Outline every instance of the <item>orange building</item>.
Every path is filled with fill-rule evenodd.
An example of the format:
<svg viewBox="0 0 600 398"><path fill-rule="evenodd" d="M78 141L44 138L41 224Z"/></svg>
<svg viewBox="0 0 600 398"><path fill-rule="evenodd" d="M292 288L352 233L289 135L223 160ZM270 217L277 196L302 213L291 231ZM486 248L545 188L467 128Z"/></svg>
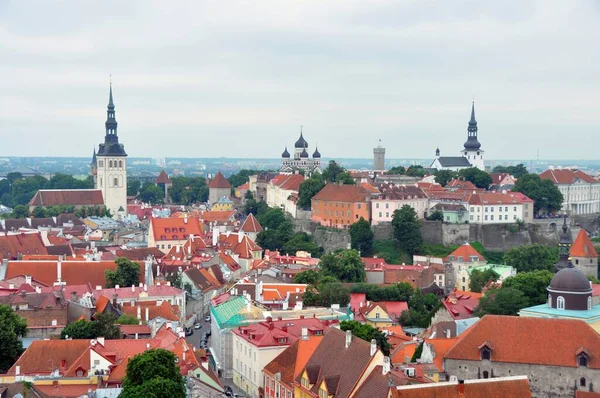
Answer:
<svg viewBox="0 0 600 398"><path fill-rule="evenodd" d="M363 187L355 185L348 185L328 184L313 197L311 203L312 213L311 217L313 221L319 223L324 226L330 226L338 228L347 228L354 223L358 221L361 217L370 223L370 198L369 194Z"/></svg>

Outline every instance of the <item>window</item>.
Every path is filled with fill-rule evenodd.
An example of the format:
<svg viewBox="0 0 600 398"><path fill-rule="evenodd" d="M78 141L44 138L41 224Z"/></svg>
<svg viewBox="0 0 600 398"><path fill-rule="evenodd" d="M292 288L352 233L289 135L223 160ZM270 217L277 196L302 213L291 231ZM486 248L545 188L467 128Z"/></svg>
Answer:
<svg viewBox="0 0 600 398"><path fill-rule="evenodd" d="M310 388L309 386L309 382L307 378L303 377L301 379L301 385L306 388Z"/></svg>
<svg viewBox="0 0 600 398"><path fill-rule="evenodd" d="M551 306L552 304L552 296L550 295L548 295L548 305Z"/></svg>
<svg viewBox="0 0 600 398"><path fill-rule="evenodd" d="M77 377L83 377L83 370L79 369L77 371Z"/></svg>
<svg viewBox="0 0 600 398"><path fill-rule="evenodd" d="M376 208L379 208L379 203L376 203Z"/></svg>
<svg viewBox="0 0 600 398"><path fill-rule="evenodd" d="M579 366L586 367L588 366L588 359L586 355L584 354L580 354L578 362Z"/></svg>
<svg viewBox="0 0 600 398"><path fill-rule="evenodd" d="M491 219L493 222L494 219L494 215L491 215Z"/></svg>
<svg viewBox="0 0 600 398"><path fill-rule="evenodd" d="M121 159L119 162L119 168L122 168L123 166L123 162Z"/></svg>
<svg viewBox="0 0 600 398"><path fill-rule="evenodd" d="M389 212L386 212L386 217L389 218Z"/></svg>
<svg viewBox="0 0 600 398"><path fill-rule="evenodd" d="M359 204L361 203L357 204L357 208L360 209L361 209L361 204Z"/></svg>
<svg viewBox="0 0 600 398"><path fill-rule="evenodd" d="M470 207L470 212L474 212L474 207Z"/></svg>
<svg viewBox="0 0 600 398"><path fill-rule="evenodd" d="M557 299L557 309L565 310L565 302L564 297L560 296Z"/></svg>
<svg viewBox="0 0 600 398"><path fill-rule="evenodd" d="M483 378L485 379L489 378L489 373L488 371L484 371L483 374Z"/></svg>
<svg viewBox="0 0 600 398"><path fill-rule="evenodd" d="M380 313L376 313L376 317L375 315L376 319L380 319Z"/></svg>
<svg viewBox="0 0 600 398"><path fill-rule="evenodd" d="M462 282L465 283L466 282L466 278L464 277L462 277Z"/></svg>
<svg viewBox="0 0 600 398"><path fill-rule="evenodd" d="M118 183L118 179L116 176L114 179L114 185L116 188L119 184Z"/></svg>
<svg viewBox="0 0 600 398"><path fill-rule="evenodd" d="M494 206L490 207L490 212L494 212L494 207L492 207Z"/></svg>
<svg viewBox="0 0 600 398"><path fill-rule="evenodd" d="M481 350L481 359L484 360L491 360L491 350L487 347L483 347Z"/></svg>
<svg viewBox="0 0 600 398"><path fill-rule="evenodd" d="M98 163L99 167L103 167L103 162L101 159Z"/></svg>
<svg viewBox="0 0 600 398"><path fill-rule="evenodd" d="M515 206L513 209L513 211L517 212L515 211L517 211L517 207Z"/></svg>
<svg viewBox="0 0 600 398"><path fill-rule="evenodd" d="M508 220L508 215L505 215L504 218L506 220Z"/></svg>
<svg viewBox="0 0 600 398"><path fill-rule="evenodd" d="M470 215L470 221L473 221L474 220L474 216L472 215Z"/></svg>
<svg viewBox="0 0 600 398"><path fill-rule="evenodd" d="M488 212L488 207L485 207L485 212Z"/></svg>
<svg viewBox="0 0 600 398"><path fill-rule="evenodd" d="M505 207L505 212L508 212L508 207Z"/></svg>
<svg viewBox="0 0 600 398"><path fill-rule="evenodd" d="M319 398L328 398L328 396L327 391L321 388L319 390Z"/></svg>
<svg viewBox="0 0 600 398"><path fill-rule="evenodd" d="M499 212L502 212L502 207L500 206L499 208Z"/></svg>
<svg viewBox="0 0 600 398"><path fill-rule="evenodd" d="M382 212L380 212L378 213L380 218L382 217Z"/></svg>
<svg viewBox="0 0 600 398"><path fill-rule="evenodd" d="M386 209L389 209L389 203L386 203Z"/></svg>
<svg viewBox="0 0 600 398"><path fill-rule="evenodd" d="M111 159L109 162L109 168L112 168L113 167L113 163Z"/></svg>
<svg viewBox="0 0 600 398"><path fill-rule="evenodd" d="M583 376L581 379L580 377L580 386L582 387L586 387L586 380Z"/></svg>
<svg viewBox="0 0 600 398"><path fill-rule="evenodd" d="M487 221L488 220L488 216L486 214L485 216L485 220Z"/></svg>
<svg viewBox="0 0 600 398"><path fill-rule="evenodd" d="M513 220L516 220L517 218L517 216L515 215L513 215Z"/></svg>

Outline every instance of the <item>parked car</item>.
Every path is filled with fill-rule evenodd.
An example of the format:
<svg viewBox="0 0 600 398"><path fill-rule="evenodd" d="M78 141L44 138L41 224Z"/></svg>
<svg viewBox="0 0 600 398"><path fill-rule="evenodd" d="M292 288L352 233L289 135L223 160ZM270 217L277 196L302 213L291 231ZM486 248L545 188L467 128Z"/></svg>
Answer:
<svg viewBox="0 0 600 398"><path fill-rule="evenodd" d="M194 326L194 329L199 329L201 328L201 324L200 323L196 323Z"/></svg>
<svg viewBox="0 0 600 398"><path fill-rule="evenodd" d="M211 317L209 316L205 316L205 322L210 322L211 321Z"/></svg>
<svg viewBox="0 0 600 398"><path fill-rule="evenodd" d="M186 328L185 330L185 334L186 336L190 336L193 335L193 329L189 328L190 329Z"/></svg>

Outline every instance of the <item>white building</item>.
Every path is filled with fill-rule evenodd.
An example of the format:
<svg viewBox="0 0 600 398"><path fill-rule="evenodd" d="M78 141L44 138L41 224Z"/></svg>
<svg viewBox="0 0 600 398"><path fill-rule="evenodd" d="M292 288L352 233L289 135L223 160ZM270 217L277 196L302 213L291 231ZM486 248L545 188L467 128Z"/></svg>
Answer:
<svg viewBox="0 0 600 398"><path fill-rule="evenodd" d="M311 159L307 151L308 145L307 141L303 138L302 127L301 130L301 134L299 138L295 143L294 154L293 159L288 151L286 146L284 151L281 156L282 158L282 164L280 172L290 174L296 171L301 170L309 174L316 171L321 171L321 155L316 146Z"/></svg>
<svg viewBox="0 0 600 398"><path fill-rule="evenodd" d="M122 215L126 214L127 208L127 171L126 154L123 144L119 143L117 128L118 124L115 118L115 107L113 102L112 85L110 86L109 103L107 107L107 119L105 123L106 133L104 143L99 144L98 153L94 152L94 156L91 165L92 173L95 177L95 181L96 189L101 189L106 208L109 209L113 216Z"/></svg>
<svg viewBox="0 0 600 398"><path fill-rule="evenodd" d="M409 186L389 184L383 184L379 189L381 193L371 198L371 208L372 226L382 222L391 222L395 210L399 209L405 205L411 206L415 211L420 219L424 218L428 208L428 199L425 193L420 188L413 186Z"/></svg>
<svg viewBox="0 0 600 398"><path fill-rule="evenodd" d="M474 103L472 105L471 118L468 125L468 138L464 145L464 149L460 151L459 156L453 157L444 157L440 156L440 150L436 148L436 157L429 168L435 168L439 170L446 170L459 171L459 170L471 167L476 167L482 170L485 170L484 161L484 153L478 140L478 131L477 122L475 118Z"/></svg>
<svg viewBox="0 0 600 398"><path fill-rule="evenodd" d="M473 224L513 224L519 221L530 221L533 214L533 201L527 197L521 194L485 192L481 193L475 193L470 196L468 200L469 212L469 222Z"/></svg>
<svg viewBox="0 0 600 398"><path fill-rule="evenodd" d="M564 198L561 210L570 214L590 214L600 212L600 182L595 179L591 176L577 169L549 169L540 174L540 178L550 180L557 186Z"/></svg>
<svg viewBox="0 0 600 398"><path fill-rule="evenodd" d="M279 174L268 182L266 189L266 202L271 207L279 208L290 214L294 217L296 216L296 201L294 198L298 196L300 184L304 181L304 177L300 174Z"/></svg>

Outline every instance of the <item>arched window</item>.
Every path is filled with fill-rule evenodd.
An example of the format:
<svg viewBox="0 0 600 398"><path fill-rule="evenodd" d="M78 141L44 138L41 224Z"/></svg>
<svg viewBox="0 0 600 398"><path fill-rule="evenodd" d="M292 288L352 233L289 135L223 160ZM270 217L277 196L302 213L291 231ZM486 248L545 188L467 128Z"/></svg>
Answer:
<svg viewBox="0 0 600 398"><path fill-rule="evenodd" d="M583 376L581 379L580 377L580 386L582 387L586 387L586 380Z"/></svg>
<svg viewBox="0 0 600 398"><path fill-rule="evenodd" d="M119 160L119 168L122 168L123 166L123 161L121 160Z"/></svg>
<svg viewBox="0 0 600 398"><path fill-rule="evenodd" d="M587 367L588 365L588 359L586 355L581 353L578 360L579 366L583 367Z"/></svg>
<svg viewBox="0 0 600 398"><path fill-rule="evenodd" d="M590 297L592 296L588 297L587 302L587 309L590 310L592 309L592 297Z"/></svg>
<svg viewBox="0 0 600 398"><path fill-rule="evenodd" d="M109 168L112 168L113 167L113 163L112 160L109 160Z"/></svg>
<svg viewBox="0 0 600 398"><path fill-rule="evenodd" d="M550 306L551 308L552 304L552 295L549 294L548 297L548 306Z"/></svg>
<svg viewBox="0 0 600 398"><path fill-rule="evenodd" d="M487 371L483 371L483 378L485 379L489 378L489 372Z"/></svg>
<svg viewBox="0 0 600 398"><path fill-rule="evenodd" d="M118 179L116 176L114 179L114 186L117 187L118 185Z"/></svg>
<svg viewBox="0 0 600 398"><path fill-rule="evenodd" d="M557 299L557 309L564 310L565 308L565 302L564 297L560 296Z"/></svg>

